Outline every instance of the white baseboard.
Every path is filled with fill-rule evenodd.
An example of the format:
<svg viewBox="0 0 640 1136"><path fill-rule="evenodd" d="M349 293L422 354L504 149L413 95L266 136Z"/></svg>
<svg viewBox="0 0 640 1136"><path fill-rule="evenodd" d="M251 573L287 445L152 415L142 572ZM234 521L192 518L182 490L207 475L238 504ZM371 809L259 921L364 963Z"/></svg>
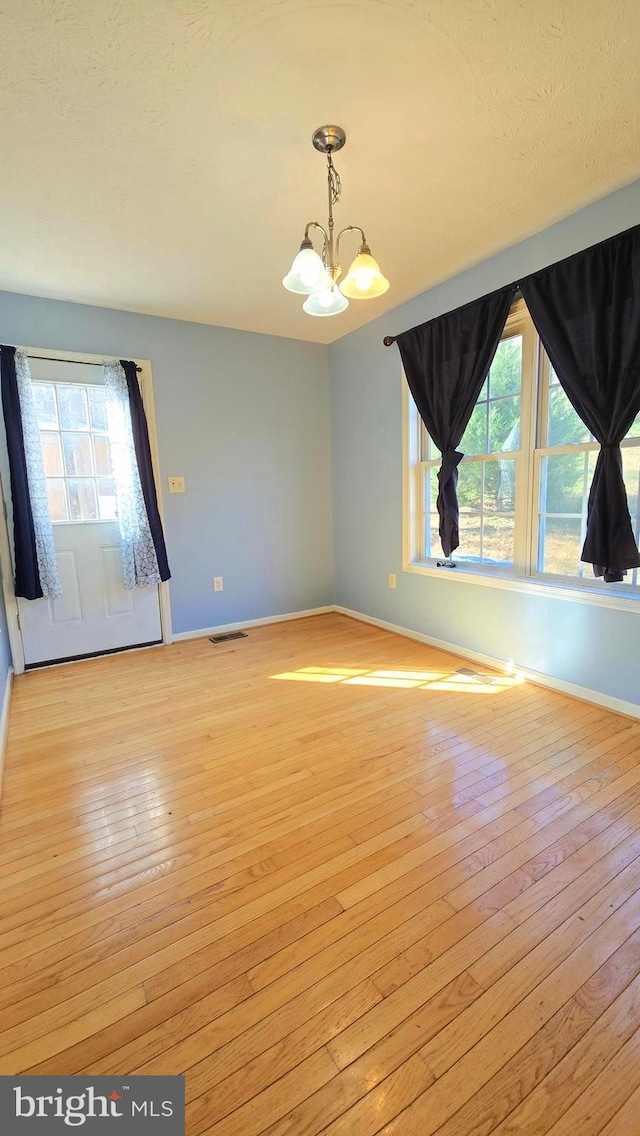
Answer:
<svg viewBox="0 0 640 1136"><path fill-rule="evenodd" d="M217 634L221 634L226 632L261 626L274 623L291 621L323 614L332 613L337 609L332 605L319 607L290 613L219 625L207 628L173 634L173 642L206 637Z"/></svg>
<svg viewBox="0 0 640 1136"><path fill-rule="evenodd" d="M335 605L334 611L357 620L417 641L447 652L490 667L496 670L515 670L530 682L633 718L640 719L640 705L633 703L532 670L520 667L517 663L512 663L411 630L341 606Z"/></svg>
<svg viewBox="0 0 640 1136"><path fill-rule="evenodd" d="M1 800L4 765L9 721L9 717L14 670L13 666L9 666L7 674L4 697L2 707L0 714L0 802Z"/></svg>

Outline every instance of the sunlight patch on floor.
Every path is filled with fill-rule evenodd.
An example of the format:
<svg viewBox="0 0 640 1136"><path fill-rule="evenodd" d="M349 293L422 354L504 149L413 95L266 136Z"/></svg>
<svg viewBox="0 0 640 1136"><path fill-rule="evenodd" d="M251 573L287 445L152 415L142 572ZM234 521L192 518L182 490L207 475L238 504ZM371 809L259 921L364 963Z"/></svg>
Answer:
<svg viewBox="0 0 640 1136"><path fill-rule="evenodd" d="M315 667L311 666L274 675L270 678L280 680L325 683L338 683L349 686L364 686L409 689L418 689L451 692L496 695L525 682L521 675L514 673L499 675L484 674L465 668L456 671L416 670L404 669L398 670L339 667Z"/></svg>

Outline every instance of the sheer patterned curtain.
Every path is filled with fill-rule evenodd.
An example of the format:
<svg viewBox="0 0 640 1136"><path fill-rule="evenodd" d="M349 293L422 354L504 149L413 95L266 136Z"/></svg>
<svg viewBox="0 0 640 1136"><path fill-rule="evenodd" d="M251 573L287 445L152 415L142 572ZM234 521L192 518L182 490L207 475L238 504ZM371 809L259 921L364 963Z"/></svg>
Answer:
<svg viewBox="0 0 640 1136"><path fill-rule="evenodd" d="M0 349L1 361L2 396L7 439L14 521L15 592L20 598L33 599L61 596L62 591L59 578L47 492L44 467L33 388L27 355L13 347L4 346Z"/></svg>
<svg viewBox="0 0 640 1136"><path fill-rule="evenodd" d="M133 424L130 391L124 361L105 361L104 370L107 418L113 470L115 480L122 560L123 583L129 589L157 584L170 578L161 527L159 542L157 533L153 532L147 503L150 499L148 487L143 486L137 451L140 447L140 442L136 445L139 423ZM152 515L155 502L155 488L153 488L153 503L150 507ZM146 478L146 471L143 467L142 478ZM148 447L145 422L144 433Z"/></svg>

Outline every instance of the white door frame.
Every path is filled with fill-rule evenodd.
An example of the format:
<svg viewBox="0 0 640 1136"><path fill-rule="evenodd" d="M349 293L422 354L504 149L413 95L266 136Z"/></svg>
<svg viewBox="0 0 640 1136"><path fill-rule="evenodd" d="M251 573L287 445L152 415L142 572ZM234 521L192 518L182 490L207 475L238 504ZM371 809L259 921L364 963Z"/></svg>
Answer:
<svg viewBox="0 0 640 1136"><path fill-rule="evenodd" d="M11 556L4 488L0 476L0 486L3 507L0 522L0 565L9 636L15 675L23 674L25 668L25 659L19 619L18 605L14 589L14 570ZM152 379L150 360L136 359L136 363L140 368L139 376L143 403L148 426L152 465L156 487L159 513L164 529L164 514ZM109 356L22 346L21 350L30 358L44 357L81 363L99 363L105 360L119 361L120 356ZM168 582L161 582L158 587L162 642L167 645L173 642L169 586Z"/></svg>

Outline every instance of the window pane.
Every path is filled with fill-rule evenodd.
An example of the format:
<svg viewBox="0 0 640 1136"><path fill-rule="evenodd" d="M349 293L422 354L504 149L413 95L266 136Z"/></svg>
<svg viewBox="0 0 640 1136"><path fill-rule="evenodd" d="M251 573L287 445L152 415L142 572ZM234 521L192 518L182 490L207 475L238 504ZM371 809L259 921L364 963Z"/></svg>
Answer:
<svg viewBox="0 0 640 1136"><path fill-rule="evenodd" d="M50 515L52 522L68 520L67 504L64 479L55 479L47 478L47 491Z"/></svg>
<svg viewBox="0 0 640 1136"><path fill-rule="evenodd" d="M38 425L41 429L51 428L56 429L58 425L58 421L54 386L50 384L35 382L33 385L36 410Z"/></svg>
<svg viewBox="0 0 640 1136"><path fill-rule="evenodd" d="M543 571L554 574L576 576L580 575L580 556L582 545L581 522L580 518L545 518L541 532L541 541L540 558Z"/></svg>
<svg viewBox="0 0 640 1136"><path fill-rule="evenodd" d="M489 379L489 391L491 399L508 394L519 394L521 386L522 360L522 336L514 336L500 342L490 370Z"/></svg>
<svg viewBox="0 0 640 1136"><path fill-rule="evenodd" d="M98 514L95 483L92 479L71 478L67 481L69 497L71 520L82 520L97 519Z"/></svg>
<svg viewBox="0 0 640 1136"><path fill-rule="evenodd" d="M640 447L626 448L622 448L623 472L629 508L634 529L637 530L640 519Z"/></svg>
<svg viewBox="0 0 640 1136"><path fill-rule="evenodd" d="M520 419L520 397L514 396L491 403L489 409L489 452L505 452L519 449Z"/></svg>
<svg viewBox="0 0 640 1136"><path fill-rule="evenodd" d="M483 526L483 562L490 562L507 567L512 566L514 555L514 519L513 515L485 514Z"/></svg>
<svg viewBox="0 0 640 1136"><path fill-rule="evenodd" d="M109 440L107 436L102 437L93 435L92 438L96 473L100 475L109 476L112 472Z"/></svg>
<svg viewBox="0 0 640 1136"><path fill-rule="evenodd" d="M640 412L636 417L626 437L631 438L640 438Z"/></svg>
<svg viewBox="0 0 640 1136"><path fill-rule="evenodd" d="M480 561L481 557L481 514L464 513L461 511L459 520L460 548L455 554L456 558L467 560L472 559Z"/></svg>
<svg viewBox="0 0 640 1136"><path fill-rule="evenodd" d="M425 550L426 556L437 557L443 555L439 537L439 518L437 512L433 512L425 514Z"/></svg>
<svg viewBox="0 0 640 1136"><path fill-rule="evenodd" d="M90 436L81 434L62 434L65 468L67 475L79 474L84 475L89 475L93 474L93 468Z"/></svg>
<svg viewBox="0 0 640 1136"><path fill-rule="evenodd" d="M581 514L583 510L583 501L590 485L589 460L592 455L587 451L573 454L565 454L551 455L543 460L541 487L541 509L542 513Z"/></svg>
<svg viewBox="0 0 640 1136"><path fill-rule="evenodd" d="M470 511L474 512L480 510L482 506L482 462L476 462L466 463L462 462L458 468L458 500L461 511Z"/></svg>
<svg viewBox="0 0 640 1136"><path fill-rule="evenodd" d="M437 476L437 467L426 467L424 470L424 508L426 512L437 512L436 505L439 486Z"/></svg>
<svg viewBox="0 0 640 1136"><path fill-rule="evenodd" d="M483 462L484 486L484 498L483 505L485 513L490 512L510 512L515 506L515 460L509 459Z"/></svg>
<svg viewBox="0 0 640 1136"><path fill-rule="evenodd" d="M82 386L57 384L57 391L61 429L66 430L89 430L88 410L85 390Z"/></svg>
<svg viewBox="0 0 640 1136"><path fill-rule="evenodd" d="M552 385L549 390L548 447L588 442L590 438L589 432L573 408L562 388L558 385Z"/></svg>
<svg viewBox="0 0 640 1136"><path fill-rule="evenodd" d="M488 452L487 423L487 403L478 403L474 409L460 444L459 448L465 455L479 454Z"/></svg>
<svg viewBox="0 0 640 1136"><path fill-rule="evenodd" d="M102 432L107 432L107 422L105 400L105 391L104 387L87 387L91 425L91 430Z"/></svg>
<svg viewBox="0 0 640 1136"><path fill-rule="evenodd" d="M115 484L113 478L97 478L97 486L99 510L100 518L104 520L114 520L117 516L117 506Z"/></svg>
<svg viewBox="0 0 640 1136"><path fill-rule="evenodd" d="M40 431L40 438L43 457L45 474L48 476L55 476L64 474L59 433Z"/></svg>

